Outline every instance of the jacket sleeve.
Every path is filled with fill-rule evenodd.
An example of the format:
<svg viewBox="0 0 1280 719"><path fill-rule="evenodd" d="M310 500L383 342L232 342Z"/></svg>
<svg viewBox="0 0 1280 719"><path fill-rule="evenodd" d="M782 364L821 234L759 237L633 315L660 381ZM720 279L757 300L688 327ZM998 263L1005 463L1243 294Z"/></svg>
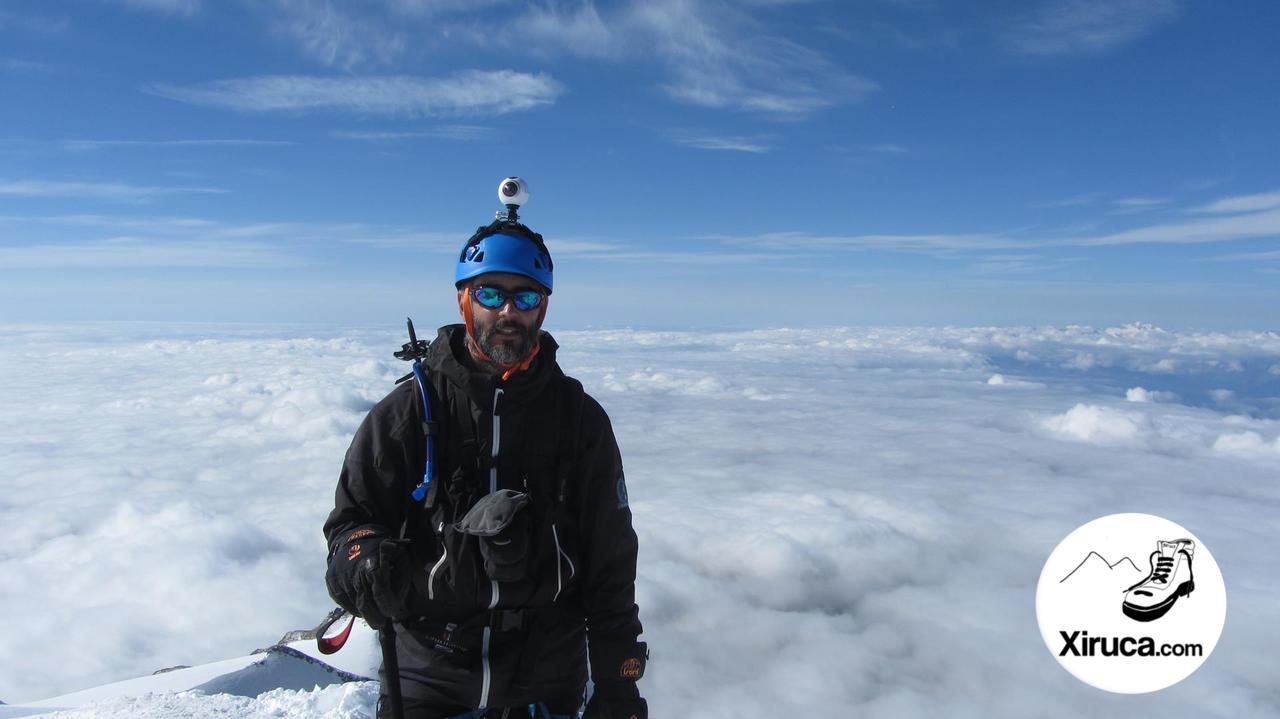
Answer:
<svg viewBox="0 0 1280 719"><path fill-rule="evenodd" d="M409 489L407 484L408 455L413 449L406 446L405 419L394 408L396 396L395 391L371 410L359 427L345 456L335 494L335 505L324 525L324 533L328 542L330 556L352 530L363 527L377 527L394 537L403 522Z"/></svg>
<svg viewBox="0 0 1280 719"><path fill-rule="evenodd" d="M583 559L582 595L586 616L593 677L597 684L618 677L615 665L643 650L643 645L637 650L637 639L643 630L635 601L635 586L638 544L628 503L621 457L611 425L605 412L595 400L588 397L584 407L583 429L585 444L580 467L584 474L585 488L581 524L583 531L580 553Z"/></svg>

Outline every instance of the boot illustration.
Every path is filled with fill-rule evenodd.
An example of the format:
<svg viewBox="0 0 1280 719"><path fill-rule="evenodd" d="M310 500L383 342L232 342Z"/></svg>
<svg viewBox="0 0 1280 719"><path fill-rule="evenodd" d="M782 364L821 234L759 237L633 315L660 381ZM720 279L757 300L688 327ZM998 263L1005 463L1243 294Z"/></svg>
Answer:
<svg viewBox="0 0 1280 719"><path fill-rule="evenodd" d="M1192 561L1194 553L1194 543L1191 539L1158 540L1156 550L1149 557L1151 572L1145 579L1127 589L1122 606L1123 613L1136 621L1149 622L1157 619L1167 613L1180 596L1190 595L1195 586L1192 570Z"/></svg>

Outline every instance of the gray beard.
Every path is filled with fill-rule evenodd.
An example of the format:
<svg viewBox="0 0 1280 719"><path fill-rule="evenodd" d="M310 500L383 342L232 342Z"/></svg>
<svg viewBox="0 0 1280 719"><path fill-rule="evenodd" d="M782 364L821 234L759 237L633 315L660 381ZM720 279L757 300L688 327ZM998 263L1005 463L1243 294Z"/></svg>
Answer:
<svg viewBox="0 0 1280 719"><path fill-rule="evenodd" d="M499 343L495 341L500 323L496 323L484 331L478 334L478 344L483 353L499 365L508 365L515 364L523 360L533 348L533 338L522 326L511 324L501 325L505 328L509 327L518 330L520 334L518 341L514 344Z"/></svg>

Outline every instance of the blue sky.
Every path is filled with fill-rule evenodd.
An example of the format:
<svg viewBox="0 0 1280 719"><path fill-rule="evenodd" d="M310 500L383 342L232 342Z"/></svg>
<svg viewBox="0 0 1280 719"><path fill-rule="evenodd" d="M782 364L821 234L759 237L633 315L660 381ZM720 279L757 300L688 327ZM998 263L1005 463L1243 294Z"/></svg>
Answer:
<svg viewBox="0 0 1280 719"><path fill-rule="evenodd" d="M527 177L534 192L525 220L546 236L559 270L548 326L721 327L906 324L1114 324L1139 320L1174 327L1275 329L1280 322L1280 52L1274 41L1280 6L1270 2L1194 3L1171 0L948 3L927 0L535 3L417 0L211 2L204 0L0 1L0 321L173 320L392 324L408 313L427 325L452 319L452 257L471 230L492 218L497 180L510 173Z"/></svg>

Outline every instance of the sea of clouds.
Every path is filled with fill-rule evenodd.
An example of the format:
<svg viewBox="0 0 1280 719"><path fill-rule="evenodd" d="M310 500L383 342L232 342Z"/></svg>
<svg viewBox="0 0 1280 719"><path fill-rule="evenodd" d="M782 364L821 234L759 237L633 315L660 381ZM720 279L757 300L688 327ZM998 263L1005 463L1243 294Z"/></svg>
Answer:
<svg viewBox="0 0 1280 719"><path fill-rule="evenodd" d="M610 412L623 453L641 552L637 593L653 660L642 684L655 716L728 717L846 714L871 717L1273 716L1280 712L1280 555L1274 551L1280 503L1280 333L1182 332L1132 324L1122 327L766 330L735 332L556 331L561 362ZM325 546L321 532L344 451L362 416L408 367L390 356L403 340L396 329L348 329L102 324L69 326L0 326L0 602L7 612L0 658L0 699L14 704L172 667L238 656L275 642L287 630L313 626L331 606L323 585ZM1053 547L1077 525L1114 512L1146 512L1170 518L1194 532L1219 561L1229 594L1226 627L1215 652L1192 678L1154 695L1111 695L1082 684L1058 666L1036 629L1034 594L1040 570ZM374 695L325 692L280 695L330 708Z"/></svg>

